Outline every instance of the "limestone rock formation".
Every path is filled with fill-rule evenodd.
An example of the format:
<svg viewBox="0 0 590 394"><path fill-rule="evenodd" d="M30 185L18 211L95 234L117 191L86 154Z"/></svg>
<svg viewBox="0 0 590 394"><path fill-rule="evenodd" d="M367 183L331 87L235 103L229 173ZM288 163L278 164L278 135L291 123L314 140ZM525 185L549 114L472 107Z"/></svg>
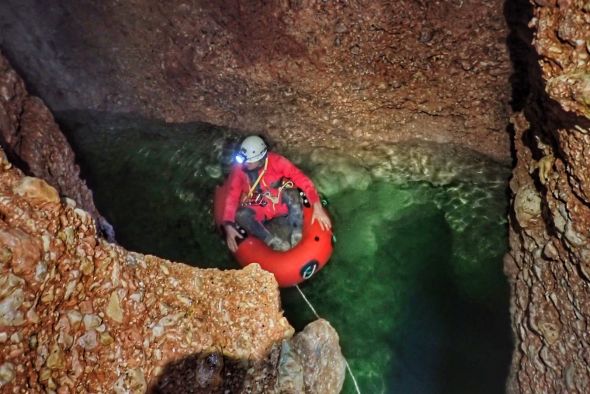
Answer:
<svg viewBox="0 0 590 394"><path fill-rule="evenodd" d="M278 383L278 392L283 393L339 393L343 386L345 370L345 361L341 353L337 333L326 320L320 319L307 325L303 331L297 334L289 341L284 341L280 361Z"/></svg>
<svg viewBox="0 0 590 394"><path fill-rule="evenodd" d="M56 190L43 180L25 176L9 162L0 149L0 392L42 392L55 393L94 392L139 393L149 391L156 393L263 393L284 392L278 382L281 349L293 348L304 365L282 366L280 371L305 382L305 393L338 393L344 378L343 362L337 335L327 322L313 323L289 343L293 329L282 315L277 284L272 275L253 265L237 271L202 270L150 256L131 252L97 237L93 218L70 199L61 200Z"/></svg>
<svg viewBox="0 0 590 394"><path fill-rule="evenodd" d="M66 139L55 122L53 116L49 110L39 98L29 95L22 80L4 57L0 53L0 144L5 150L10 158L14 161L24 170L30 174L44 179L57 189L59 193L73 199L99 222L109 237L113 236L112 229L105 219L99 214L94 204L91 192L80 177L80 170L75 161L74 153Z"/></svg>
<svg viewBox="0 0 590 394"><path fill-rule="evenodd" d="M135 113L172 122L202 121L247 130L265 131L281 143L345 148L413 138L457 143L504 160L509 157L509 138L505 131L508 110L510 65L505 43L507 33L503 13L504 0L381 1L241 1L229 0L167 1L147 0L128 2L109 0L97 2L49 2L41 0L5 0L0 3L0 45L54 111L75 110Z"/></svg>
<svg viewBox="0 0 590 394"><path fill-rule="evenodd" d="M192 355L214 354L231 359L262 363L273 345L290 336L293 330L280 312L278 290L273 277L256 266L239 271L198 270L188 266L130 252L97 238L93 219L70 200L62 205L53 188L43 181L32 182L3 160L0 178L0 235L1 265L0 324L2 389L9 391L15 387L29 391L73 392L82 389L88 392L142 392L157 379L168 364ZM203 387L213 383L214 376L196 375Z"/></svg>
<svg viewBox="0 0 590 394"><path fill-rule="evenodd" d="M515 338L515 345L508 393L590 393L590 340L588 328L590 313L590 142L590 104L589 98L590 54L590 7L588 1L547 1L535 0L532 9L523 1L515 9L512 27L515 40L513 58L519 58L522 75L523 101L512 118L517 164L510 184L513 194L512 202L514 214L511 218L510 241L511 250L505 260L505 269L512 287L512 321ZM526 14L532 10L530 25L534 30L534 50L531 46L532 34L526 29Z"/></svg>

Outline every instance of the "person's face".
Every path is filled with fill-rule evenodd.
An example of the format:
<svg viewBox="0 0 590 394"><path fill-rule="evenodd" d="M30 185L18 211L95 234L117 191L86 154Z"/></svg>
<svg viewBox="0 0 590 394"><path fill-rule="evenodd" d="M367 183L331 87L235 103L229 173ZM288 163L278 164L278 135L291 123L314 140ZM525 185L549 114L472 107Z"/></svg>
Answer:
<svg viewBox="0 0 590 394"><path fill-rule="evenodd" d="M263 160L260 160L255 162L249 163L245 163L245 168L246 166L247 170L253 170L259 168L262 164Z"/></svg>

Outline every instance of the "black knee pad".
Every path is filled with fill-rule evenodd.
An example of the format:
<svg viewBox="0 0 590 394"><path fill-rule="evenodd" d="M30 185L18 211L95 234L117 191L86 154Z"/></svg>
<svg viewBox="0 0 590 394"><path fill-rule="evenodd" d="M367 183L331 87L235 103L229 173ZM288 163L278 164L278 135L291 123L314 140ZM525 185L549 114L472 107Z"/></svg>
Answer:
<svg viewBox="0 0 590 394"><path fill-rule="evenodd" d="M235 218L236 218L236 222L241 223L245 223L254 219L255 215L254 209L242 207L237 210Z"/></svg>

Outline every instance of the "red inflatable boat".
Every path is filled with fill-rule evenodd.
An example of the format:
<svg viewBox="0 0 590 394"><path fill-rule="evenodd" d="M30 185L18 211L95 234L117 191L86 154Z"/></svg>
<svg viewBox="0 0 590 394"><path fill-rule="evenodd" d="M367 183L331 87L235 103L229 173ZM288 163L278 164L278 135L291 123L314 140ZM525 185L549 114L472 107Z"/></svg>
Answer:
<svg viewBox="0 0 590 394"><path fill-rule="evenodd" d="M237 228L244 237L238 240L238 247L235 256L239 264L244 267L249 264L257 263L265 270L273 273L280 287L287 287L294 286L311 277L326 265L333 251L333 235L331 230L322 230L318 222L311 223L313 209L304 193L300 191L303 203L303 229L301 241L294 247L284 252L272 250L262 240L247 234L243 228ZM226 183L216 189L214 204L214 212L216 225L221 229L223 211L229 184Z"/></svg>

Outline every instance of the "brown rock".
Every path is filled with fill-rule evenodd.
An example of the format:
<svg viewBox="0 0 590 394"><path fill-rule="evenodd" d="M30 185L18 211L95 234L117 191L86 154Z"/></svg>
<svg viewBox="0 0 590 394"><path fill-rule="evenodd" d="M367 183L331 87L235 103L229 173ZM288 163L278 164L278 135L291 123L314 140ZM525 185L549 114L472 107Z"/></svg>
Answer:
<svg viewBox="0 0 590 394"><path fill-rule="evenodd" d="M0 53L0 138L10 157L18 163L22 170L43 180L26 179L21 187L23 193L32 193L31 198L42 201L57 202L60 194L71 197L96 219L104 222L106 227L110 226L99 214L94 204L91 192L80 177L80 171L74 160L74 154L69 144L55 122L50 112L40 99L29 95L22 80L13 70L6 59ZM4 151L0 163L1 169L10 169L10 164L5 159ZM51 186L40 184L45 181ZM28 182L38 183L28 186Z"/></svg>
<svg viewBox="0 0 590 394"><path fill-rule="evenodd" d="M29 177L24 177L21 182L14 189L14 193L24 197L31 202L39 204L47 202L52 203L57 203L60 201L58 191L42 179Z"/></svg>
<svg viewBox="0 0 590 394"><path fill-rule="evenodd" d="M337 333L327 321L320 319L307 325L304 330L291 339L288 344L284 344L280 364L279 386L278 391L282 393L340 393L344 381L346 366L339 344L339 339Z"/></svg>
<svg viewBox="0 0 590 394"><path fill-rule="evenodd" d="M589 268L590 256L590 152L589 148L590 104L586 99L586 79L590 72L590 63L583 47L588 37L588 16L584 6L588 2L558 1L535 1L534 18L529 23L534 29L534 51L518 52L523 69L527 69L526 79L518 82L525 85L529 95L522 102L523 111L513 116L516 163L511 182L514 209L510 229L510 256L505 259L505 270L511 285L511 313L515 343L512 366L507 387L508 393L590 393L590 379L587 356L590 352L586 323L590 315L590 272ZM515 17L513 29L526 41L526 21ZM527 48L527 42L515 48Z"/></svg>
<svg viewBox="0 0 590 394"><path fill-rule="evenodd" d="M124 313L121 307L119 298L117 292L113 291L111 294L106 311L107 316L116 322L121 323L123 322Z"/></svg>
<svg viewBox="0 0 590 394"><path fill-rule="evenodd" d="M510 93L510 61L505 43L508 32L505 25L504 1L443 1L435 4L427 1L298 2L296 7L280 2L195 1L187 8L184 0L172 0L163 5L150 6L106 0L98 6L84 3L53 3L49 18L46 4L31 0L6 0L0 3L0 23L6 26L3 42L15 62L53 110L82 109L114 113L129 112L173 122L201 121L247 130L260 130L285 146L339 146L350 150L360 142L349 132L341 133L342 124L365 130L376 143L415 139L417 129L425 140L445 139L507 161L509 155L509 137L505 130ZM561 28L569 41L579 38L571 33L581 24L574 18ZM391 82L395 89L375 89ZM56 78L55 69L69 78ZM463 98L466 105L457 105L457 98ZM476 101L492 105L471 106ZM448 79L452 66L457 74ZM31 10L25 16L19 10Z"/></svg>
<svg viewBox="0 0 590 394"><path fill-rule="evenodd" d="M5 256L10 256L11 265L14 273L24 278L32 285L37 282L36 275L37 266L41 259L42 251L41 242L34 237L32 237L24 231L19 229L10 229L0 223L0 242Z"/></svg>
<svg viewBox="0 0 590 394"><path fill-rule="evenodd" d="M90 242L73 207L65 202L49 204L30 204L30 194L14 192L14 185L23 183L20 170L10 169L0 175L0 186L2 217L0 221L0 247L11 251L0 267L0 326L12 328L10 334L0 335L0 385L3 391L11 392L23 389L33 392L76 388L88 392L144 392L149 389L159 392L197 393L226 392L274 392L278 374L279 343L292 336L293 330L280 311L278 288L273 276L254 264L240 271L203 270L127 251L108 242ZM332 357L334 348L328 348L325 334L310 330L307 335L323 342L313 345L305 338L300 339L302 354L308 361L324 368L332 361L313 359L305 351L321 349L322 357ZM329 385L307 382L319 390L334 386L334 378L324 371ZM101 269L81 271L89 263L86 254L94 256L94 263ZM40 286L34 286L33 278L43 278ZM81 255L79 245L89 249ZM70 229L70 237L61 229Z"/></svg>

